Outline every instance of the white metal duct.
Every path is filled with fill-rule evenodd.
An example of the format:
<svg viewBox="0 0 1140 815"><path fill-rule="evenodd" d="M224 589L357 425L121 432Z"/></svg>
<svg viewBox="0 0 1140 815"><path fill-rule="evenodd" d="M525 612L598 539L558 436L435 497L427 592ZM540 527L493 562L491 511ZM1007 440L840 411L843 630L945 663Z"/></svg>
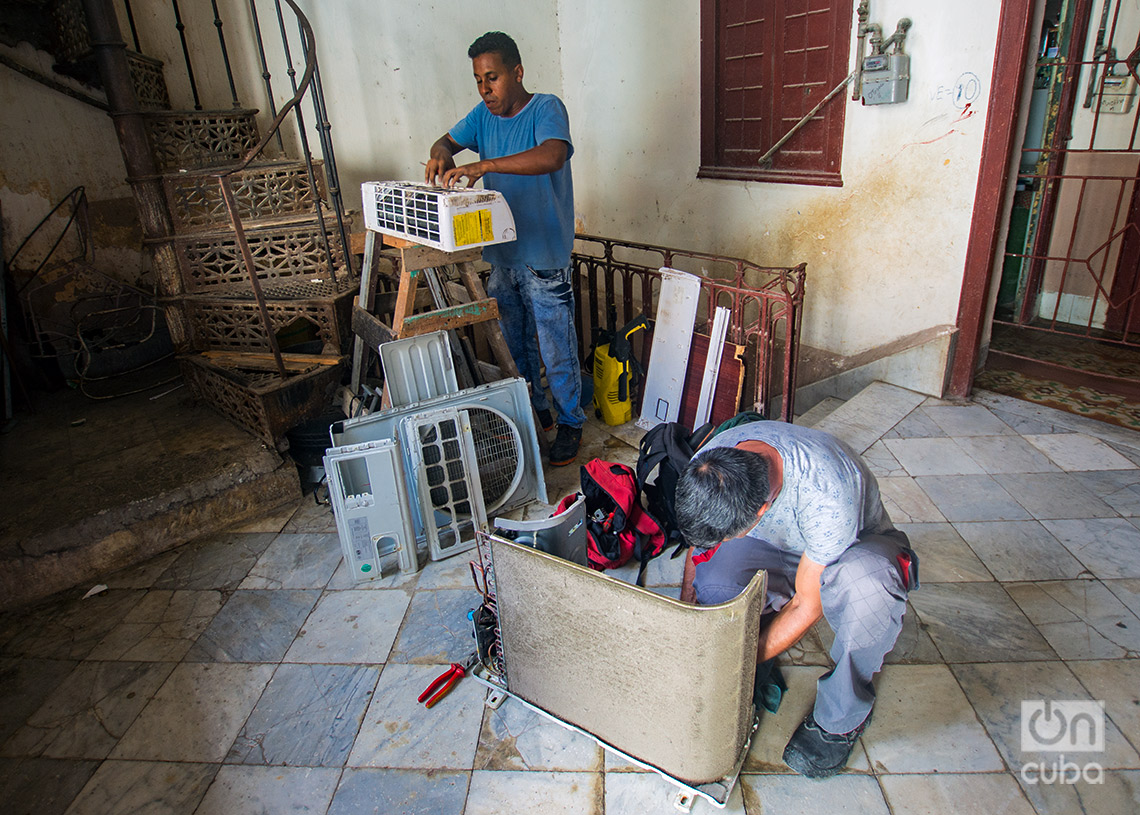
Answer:
<svg viewBox="0 0 1140 815"><path fill-rule="evenodd" d="M694 786L718 782L738 772L755 721L752 697L760 616L765 596L766 574L761 571L733 601L714 606L689 605L525 546L490 536L490 545L507 691L667 775Z"/></svg>

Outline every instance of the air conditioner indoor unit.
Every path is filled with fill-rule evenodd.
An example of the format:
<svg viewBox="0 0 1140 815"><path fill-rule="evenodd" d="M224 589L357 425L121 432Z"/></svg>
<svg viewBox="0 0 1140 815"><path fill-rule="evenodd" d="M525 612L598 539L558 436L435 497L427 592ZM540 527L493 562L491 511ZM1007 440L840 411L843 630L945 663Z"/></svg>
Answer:
<svg viewBox="0 0 1140 815"><path fill-rule="evenodd" d="M514 220L506 201L500 192L492 190L436 187L414 182L386 181L382 182L367 182L362 185L363 211L368 229L448 252L512 241L517 238Z"/></svg>

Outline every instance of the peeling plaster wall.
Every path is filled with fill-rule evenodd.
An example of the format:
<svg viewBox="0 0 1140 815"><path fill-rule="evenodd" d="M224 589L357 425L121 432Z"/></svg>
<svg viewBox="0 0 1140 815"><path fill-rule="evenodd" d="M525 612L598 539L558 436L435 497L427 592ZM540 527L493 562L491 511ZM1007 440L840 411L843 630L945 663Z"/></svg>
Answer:
<svg viewBox="0 0 1140 815"><path fill-rule="evenodd" d="M0 107L5 113L0 118L0 201L3 207L4 251L8 258L41 219L74 187L84 185L91 207L92 230L97 267L123 281L136 282L142 270L141 238L133 199L125 180L126 174L112 122L104 111L52 90L8 68L0 66ZM1 47L7 55L62 82L71 82L51 72L52 57L24 43L17 48ZM34 265L50 247L65 221L59 217L40 242L31 244L20 257L20 265ZM91 95L102 95L77 83L69 83ZM74 246L65 244L61 251L74 252Z"/></svg>
<svg viewBox="0 0 1140 815"><path fill-rule="evenodd" d="M699 4L674 0L635 0L615 5L596 0L559 2L559 25L567 102L576 139L575 173L576 203L582 229L599 234L742 256L763 264L808 263L808 290L802 341L835 354L853 355L931 327L955 323L979 163L1000 3L966 0L951 4L919 4L909 0L875 0L870 18L891 32L900 16L914 19L906 47L912 58L910 100L903 105L866 107L850 101L850 91L832 104L847 104L842 174L843 188L696 179L700 149ZM956 97L955 84L975 77L977 94L967 111ZM854 66L856 22L852 21L851 61Z"/></svg>

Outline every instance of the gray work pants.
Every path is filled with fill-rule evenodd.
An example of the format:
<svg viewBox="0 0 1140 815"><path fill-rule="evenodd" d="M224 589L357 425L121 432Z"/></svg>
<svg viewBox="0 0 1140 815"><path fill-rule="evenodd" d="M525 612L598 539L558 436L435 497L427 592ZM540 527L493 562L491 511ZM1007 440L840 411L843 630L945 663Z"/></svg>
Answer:
<svg viewBox="0 0 1140 815"><path fill-rule="evenodd" d="M896 557L910 548L904 532L893 531L860 539L822 571L821 594L824 616L836 636L830 652L836 667L818 679L814 718L827 732L846 733L862 723L871 710L875 696L872 681L901 631L907 593ZM766 569L768 576L765 616L776 613L792 598L800 555L784 551L763 540L745 537L723 542L711 559L696 565L694 585L697 604L709 605L727 601L741 592L755 573Z"/></svg>

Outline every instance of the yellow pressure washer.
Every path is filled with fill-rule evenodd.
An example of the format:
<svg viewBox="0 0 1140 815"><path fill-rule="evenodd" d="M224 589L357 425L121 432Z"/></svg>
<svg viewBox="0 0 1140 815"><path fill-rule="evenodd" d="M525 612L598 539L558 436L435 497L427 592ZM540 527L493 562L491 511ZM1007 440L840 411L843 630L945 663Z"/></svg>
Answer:
<svg viewBox="0 0 1140 815"><path fill-rule="evenodd" d="M645 315L639 316L625 325L617 332L612 328L617 315L611 310L610 319L611 329L599 333L595 346L593 361L594 403L596 415L612 426L626 423L632 419L632 387L640 375L640 365L632 356L631 336L638 331L649 327Z"/></svg>

